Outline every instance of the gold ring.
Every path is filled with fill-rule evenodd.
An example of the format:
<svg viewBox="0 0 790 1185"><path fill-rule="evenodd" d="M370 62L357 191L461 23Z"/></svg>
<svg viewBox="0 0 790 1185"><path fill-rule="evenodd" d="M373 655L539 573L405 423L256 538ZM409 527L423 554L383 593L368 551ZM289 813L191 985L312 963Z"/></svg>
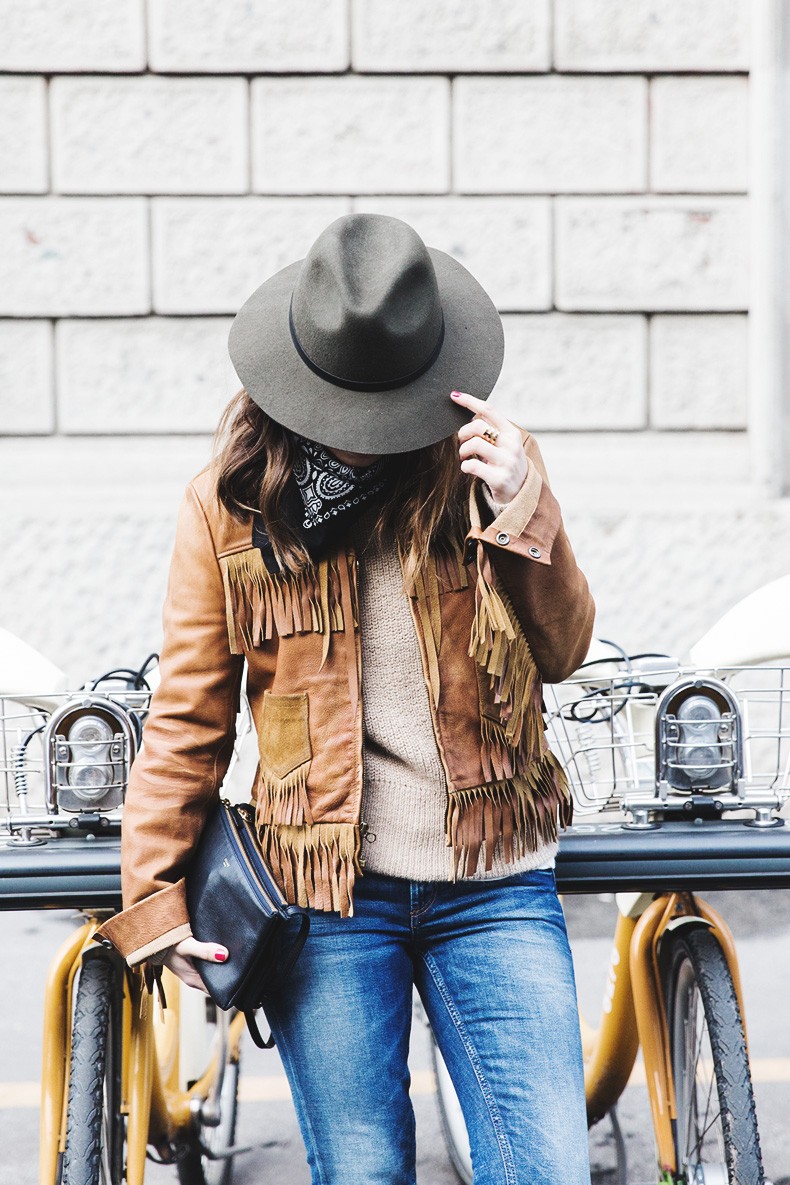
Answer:
<svg viewBox="0 0 790 1185"><path fill-rule="evenodd" d="M498 430L488 427L482 432L481 436L492 444L495 444L499 434Z"/></svg>

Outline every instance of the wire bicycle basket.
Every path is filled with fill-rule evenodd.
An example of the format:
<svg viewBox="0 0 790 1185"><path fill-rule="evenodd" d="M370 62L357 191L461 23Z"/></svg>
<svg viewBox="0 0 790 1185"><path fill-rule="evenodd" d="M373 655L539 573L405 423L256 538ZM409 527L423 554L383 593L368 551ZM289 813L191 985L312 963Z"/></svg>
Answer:
<svg viewBox="0 0 790 1185"><path fill-rule="evenodd" d="M106 687L45 694L0 694L0 841L25 845L37 844L62 831L108 833L120 826L120 814L131 765L138 750L151 694L150 688Z"/></svg>
<svg viewBox="0 0 790 1185"><path fill-rule="evenodd" d="M626 827L649 828L668 818L711 819L732 812L744 812L744 820L753 826L777 826L780 810L790 795L790 666L735 666L703 669L685 668L669 659L640 666L626 658L593 662L564 683L544 688L548 742L569 776L576 815L618 814Z"/></svg>

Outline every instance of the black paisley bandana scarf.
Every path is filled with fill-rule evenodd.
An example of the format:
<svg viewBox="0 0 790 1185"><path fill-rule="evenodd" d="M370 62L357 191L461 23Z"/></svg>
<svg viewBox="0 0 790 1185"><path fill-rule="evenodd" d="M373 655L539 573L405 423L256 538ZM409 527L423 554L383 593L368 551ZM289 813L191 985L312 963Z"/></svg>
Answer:
<svg viewBox="0 0 790 1185"><path fill-rule="evenodd" d="M390 485L395 472L391 456L382 456L368 466L355 467L341 461L325 447L295 433L296 453L291 476L287 481L281 506L281 515L298 534L311 557L317 559L329 552L346 532L348 528L374 501L382 496ZM253 544L260 548L267 570L277 573L280 569L258 512L253 517Z"/></svg>

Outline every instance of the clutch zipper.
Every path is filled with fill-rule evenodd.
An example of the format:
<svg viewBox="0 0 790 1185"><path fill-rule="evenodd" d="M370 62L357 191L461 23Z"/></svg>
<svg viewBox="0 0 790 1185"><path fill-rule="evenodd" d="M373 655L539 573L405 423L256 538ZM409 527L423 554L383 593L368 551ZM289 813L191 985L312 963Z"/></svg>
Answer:
<svg viewBox="0 0 790 1185"><path fill-rule="evenodd" d="M261 883L251 862L243 842L238 839L231 818L232 805L228 800L223 800L223 805L225 809L225 825L231 842L242 858L244 868L251 886L262 894L269 905L274 911L279 912L279 906L272 898L270 894Z"/></svg>
<svg viewBox="0 0 790 1185"><path fill-rule="evenodd" d="M248 862L267 900L274 910L282 913L283 907L288 904L265 866L257 869L251 855L257 855L258 841L253 826L250 809L244 804L238 804L235 809L242 822L242 833L240 839Z"/></svg>

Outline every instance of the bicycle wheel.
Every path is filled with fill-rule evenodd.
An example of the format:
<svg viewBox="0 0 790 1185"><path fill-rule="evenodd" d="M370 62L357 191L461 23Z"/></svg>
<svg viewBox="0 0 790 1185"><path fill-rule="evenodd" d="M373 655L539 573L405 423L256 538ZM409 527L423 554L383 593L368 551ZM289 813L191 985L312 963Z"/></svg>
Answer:
<svg viewBox="0 0 790 1185"><path fill-rule="evenodd" d="M762 1185L764 1180L756 1115L742 1019L729 967L720 944L706 926L683 926L665 932L661 940L660 966L667 1016L677 1117L673 1124L679 1181L692 1185Z"/></svg>
<svg viewBox="0 0 790 1185"><path fill-rule="evenodd" d="M462 1185L472 1185L473 1178L469 1140L463 1114L451 1079L431 1030L430 1039L431 1061L436 1080L437 1094L441 1125L450 1161Z"/></svg>
<svg viewBox="0 0 790 1185"><path fill-rule="evenodd" d="M114 964L106 957L91 957L83 962L79 972L72 1026L72 1042L67 1109L66 1139L61 1178L62 1185L118 1185L122 1182L125 1121L120 1112L121 1094L121 1029L122 987Z"/></svg>
<svg viewBox="0 0 790 1185"><path fill-rule="evenodd" d="M234 1158L221 1155L234 1145L238 1112L238 1094L240 1075L239 1060L232 1061L228 1056L224 1063L222 1086L219 1095L219 1123L211 1124L196 1120L188 1135L188 1141L177 1162L179 1185L231 1185ZM216 1047L217 1026L222 1026L227 1037L228 1017L209 1002L204 1011L203 1032L193 1035L204 1048Z"/></svg>

